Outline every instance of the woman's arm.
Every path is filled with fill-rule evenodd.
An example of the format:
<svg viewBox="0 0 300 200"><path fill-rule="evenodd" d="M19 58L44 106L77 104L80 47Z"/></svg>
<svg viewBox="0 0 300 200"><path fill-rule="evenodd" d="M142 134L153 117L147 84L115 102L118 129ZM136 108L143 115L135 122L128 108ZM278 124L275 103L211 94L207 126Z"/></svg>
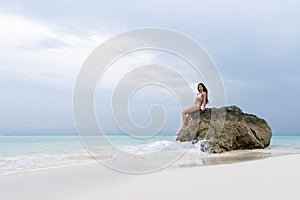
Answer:
<svg viewBox="0 0 300 200"><path fill-rule="evenodd" d="M207 104L206 99L206 94L207 96L206 92L203 92L202 94L203 104L202 102L203 107L202 110L203 112L206 108L206 102Z"/></svg>

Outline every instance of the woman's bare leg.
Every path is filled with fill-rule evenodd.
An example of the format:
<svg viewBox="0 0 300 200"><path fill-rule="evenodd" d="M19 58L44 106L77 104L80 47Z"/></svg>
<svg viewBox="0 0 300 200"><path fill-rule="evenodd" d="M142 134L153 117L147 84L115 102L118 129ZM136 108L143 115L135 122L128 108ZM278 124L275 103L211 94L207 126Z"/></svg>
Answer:
<svg viewBox="0 0 300 200"><path fill-rule="evenodd" d="M185 114L182 110L182 117L183 125L183 129L186 125L186 121L187 119L186 116L186 112Z"/></svg>
<svg viewBox="0 0 300 200"><path fill-rule="evenodd" d="M189 114L195 113L195 112L199 111L199 105L196 105L189 107L183 110L182 113L183 127L184 127L186 126L188 121L186 120L188 120L186 115Z"/></svg>

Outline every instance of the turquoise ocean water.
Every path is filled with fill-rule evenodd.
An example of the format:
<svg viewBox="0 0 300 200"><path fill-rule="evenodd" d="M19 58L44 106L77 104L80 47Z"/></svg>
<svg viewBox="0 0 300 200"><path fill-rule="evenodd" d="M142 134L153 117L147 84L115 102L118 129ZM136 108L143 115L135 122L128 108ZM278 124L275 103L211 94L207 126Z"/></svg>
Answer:
<svg viewBox="0 0 300 200"><path fill-rule="evenodd" d="M84 164L96 162L95 158L91 155L86 145L85 141L80 140L79 136L0 136L0 175L4 175L37 170ZM97 156L101 159L115 159L118 155L116 149L127 152L136 156L146 156L152 153L159 152L159 155L166 158L177 153L185 152L182 158L171 165L174 166L193 166L209 164L218 164L218 162L207 162L213 161L214 155L212 155L208 161L206 153L199 151L200 144L191 145L190 143L175 142L176 136L167 136L158 136L147 139L132 140L132 138L124 136L107 136L109 143L99 143L91 135L91 141L95 141L94 145L98 147ZM234 153L215 155L215 157L221 157L225 158L234 155L251 155L252 158L257 159L264 157L300 153L300 135L289 136L279 135L274 135L271 140L271 144L268 148L261 150L241 150ZM223 158L222 163L226 163Z"/></svg>

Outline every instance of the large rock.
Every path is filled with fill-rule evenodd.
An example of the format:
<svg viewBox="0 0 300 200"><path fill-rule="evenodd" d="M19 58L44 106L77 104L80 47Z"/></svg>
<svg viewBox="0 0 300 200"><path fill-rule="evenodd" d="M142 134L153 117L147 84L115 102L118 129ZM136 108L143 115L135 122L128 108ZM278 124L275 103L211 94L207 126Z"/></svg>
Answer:
<svg viewBox="0 0 300 200"><path fill-rule="evenodd" d="M222 153L222 152L240 149L250 149L265 148L269 146L272 135L272 132L270 127L264 119L259 118L255 115L243 113L239 107L235 106L225 106L227 107L215 108L207 108L205 111L192 114L192 119L188 126L179 131L177 139L182 142L189 141L197 142L201 139L201 150L211 153Z"/></svg>

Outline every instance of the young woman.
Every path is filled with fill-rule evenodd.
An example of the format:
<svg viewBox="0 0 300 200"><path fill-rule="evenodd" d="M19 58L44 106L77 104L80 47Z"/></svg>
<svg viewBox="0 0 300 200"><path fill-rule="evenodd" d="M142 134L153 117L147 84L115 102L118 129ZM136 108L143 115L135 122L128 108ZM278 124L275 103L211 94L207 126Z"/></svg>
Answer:
<svg viewBox="0 0 300 200"><path fill-rule="evenodd" d="M200 111L204 111L206 109L206 105L208 102L208 93L207 89L203 83L199 83L197 88L199 92L196 97L194 105L183 110L182 113L183 127L187 126L191 118L191 114L196 112L200 110Z"/></svg>

